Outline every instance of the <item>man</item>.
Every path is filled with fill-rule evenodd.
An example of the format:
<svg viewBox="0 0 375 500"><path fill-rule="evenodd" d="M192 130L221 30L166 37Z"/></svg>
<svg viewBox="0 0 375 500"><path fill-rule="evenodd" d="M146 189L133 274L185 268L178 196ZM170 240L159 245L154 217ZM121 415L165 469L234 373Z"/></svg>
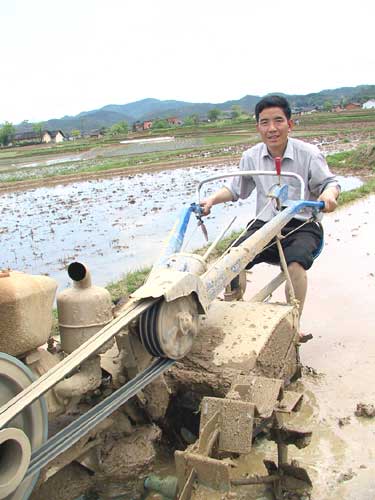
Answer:
<svg viewBox="0 0 375 500"><path fill-rule="evenodd" d="M340 187L330 171L324 157L317 147L293 138L289 138L289 133L292 129L291 110L289 103L284 97L274 95L265 97L257 103L255 110L256 126L263 142L258 144L244 152L240 164L240 170L256 170L275 171L275 157L282 157L282 170L299 174L305 181L304 199L324 202L324 213L336 210ZM322 242L323 232L320 224L314 221L306 222L309 217L306 213L292 219L282 230L283 236L292 233L281 241L296 298L299 302L299 313L301 317L307 290L307 277L306 272L312 265L314 257ZM256 187L257 193L257 220L251 226L237 244L242 242L278 213L276 208L268 203L267 195L277 180L276 176L240 176L234 178L230 186L222 188L208 198L202 201L203 215L209 215L212 205L247 198ZM280 263L276 244L263 251L249 264L249 268L260 262ZM281 182L289 185L289 199L299 199L299 184L296 179L283 177ZM238 278L232 281L232 296L236 297L239 284ZM289 291L286 287L286 295L289 299Z"/></svg>

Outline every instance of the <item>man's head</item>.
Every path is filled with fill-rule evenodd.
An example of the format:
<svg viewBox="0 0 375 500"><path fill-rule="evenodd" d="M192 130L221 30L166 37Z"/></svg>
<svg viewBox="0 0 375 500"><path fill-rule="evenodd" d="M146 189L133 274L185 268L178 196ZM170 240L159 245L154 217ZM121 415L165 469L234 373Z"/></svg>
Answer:
<svg viewBox="0 0 375 500"><path fill-rule="evenodd" d="M293 125L291 118L291 109L287 100L280 96L273 95L271 96L267 96L257 103L255 110L257 126L257 129L260 134L263 141L266 145L272 156L282 156L285 150L287 144L289 131L290 131Z"/></svg>
<svg viewBox="0 0 375 500"><path fill-rule="evenodd" d="M291 120L291 109L288 101L284 97L276 95L270 95L261 99L256 105L255 110L256 122L259 123L259 116L261 112L265 109L273 107L278 107L282 109L287 120Z"/></svg>

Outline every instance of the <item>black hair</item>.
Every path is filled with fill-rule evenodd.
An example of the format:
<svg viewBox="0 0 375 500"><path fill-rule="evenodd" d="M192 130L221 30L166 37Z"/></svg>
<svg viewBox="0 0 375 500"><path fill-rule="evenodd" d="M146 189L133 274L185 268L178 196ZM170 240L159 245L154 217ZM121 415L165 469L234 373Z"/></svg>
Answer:
<svg viewBox="0 0 375 500"><path fill-rule="evenodd" d="M262 98L256 105L255 110L256 121L258 124L260 113L265 109L273 107L278 107L282 109L287 119L290 120L291 116L291 108L288 101L284 97L276 95L269 95Z"/></svg>

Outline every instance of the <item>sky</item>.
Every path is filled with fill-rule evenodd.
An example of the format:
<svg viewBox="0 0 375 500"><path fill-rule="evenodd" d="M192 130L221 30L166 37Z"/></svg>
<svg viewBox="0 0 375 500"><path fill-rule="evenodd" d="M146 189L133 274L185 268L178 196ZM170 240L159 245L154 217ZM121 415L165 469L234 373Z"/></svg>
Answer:
<svg viewBox="0 0 375 500"><path fill-rule="evenodd" d="M218 103L251 95L263 95L269 92L282 92L288 94L303 94L341 87L375 83L374 19L375 15L375 2L371 0L225 0L66 0L54 3L46 0L0 0L0 69L1 73L0 96L0 124L6 121L16 124L24 120L35 122L96 109L109 104L124 104L146 98Z"/></svg>

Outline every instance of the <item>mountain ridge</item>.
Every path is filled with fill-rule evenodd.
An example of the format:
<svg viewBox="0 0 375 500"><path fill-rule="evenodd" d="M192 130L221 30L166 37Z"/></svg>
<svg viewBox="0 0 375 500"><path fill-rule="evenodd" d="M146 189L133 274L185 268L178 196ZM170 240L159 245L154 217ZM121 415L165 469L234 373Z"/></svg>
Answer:
<svg viewBox="0 0 375 500"><path fill-rule="evenodd" d="M233 105L237 105L243 108L246 112L253 113L256 104L263 96L246 95L236 100L229 100L222 103L196 103L174 100L161 100L154 98L148 98L124 104L110 104L97 109L82 112L77 115L51 119L43 122L43 128L50 130L62 130L66 132L76 129L86 132L103 127L108 127L120 121L126 121L130 124L136 121L143 121L148 119L165 118L169 116L175 116L182 119L192 114L203 116L212 108L216 108L222 111L230 111ZM285 96L290 102L292 107L308 107L321 106L328 100L334 104L338 104L343 101L363 101L370 98L375 98L375 85L361 85L354 87L342 87L335 89L325 89L319 92L304 94L287 94L279 92L269 93L265 95L276 94ZM32 130L32 124L22 123L16 126L17 132Z"/></svg>

